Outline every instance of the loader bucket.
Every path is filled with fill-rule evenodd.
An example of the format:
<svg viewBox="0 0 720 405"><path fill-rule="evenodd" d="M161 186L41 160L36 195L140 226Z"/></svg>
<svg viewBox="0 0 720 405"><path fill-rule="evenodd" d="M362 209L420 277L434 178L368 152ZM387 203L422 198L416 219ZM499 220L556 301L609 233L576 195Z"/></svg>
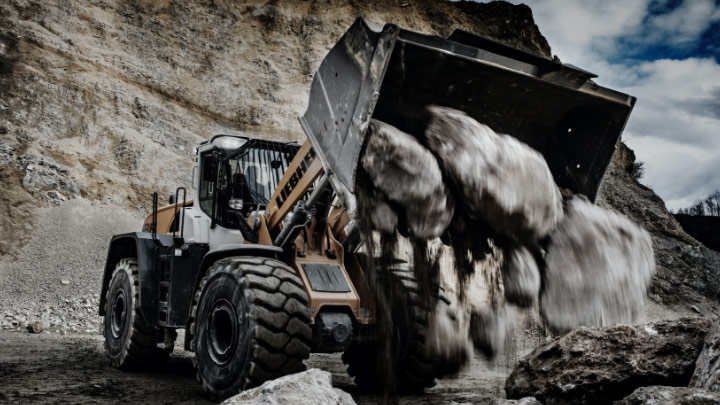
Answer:
<svg viewBox="0 0 720 405"><path fill-rule="evenodd" d="M426 127L425 106L438 105L460 110L499 133L512 135L543 154L558 185L594 199L622 131L635 102L635 98L597 85L590 80L595 74L519 50L463 31L456 31L447 39L403 30L394 25L386 25L381 29L373 29L363 19L358 19L328 54L315 74L311 87L308 109L300 121L334 186L353 191L358 160L370 118L375 118L417 137Z"/></svg>

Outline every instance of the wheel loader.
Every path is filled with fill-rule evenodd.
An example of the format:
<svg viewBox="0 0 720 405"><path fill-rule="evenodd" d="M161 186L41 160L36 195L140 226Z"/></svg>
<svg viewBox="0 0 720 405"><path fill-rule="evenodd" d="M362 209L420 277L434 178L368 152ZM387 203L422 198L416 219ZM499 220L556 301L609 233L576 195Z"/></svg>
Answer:
<svg viewBox="0 0 720 405"><path fill-rule="evenodd" d="M212 398L221 399L280 376L301 371L310 352L342 352L350 374L361 387L371 389L389 384L381 379L383 367L391 366L398 371L391 383L403 390L418 391L430 386L441 373L428 354L424 334L430 310L410 298L417 292L412 269L402 262L390 270L385 282L396 287L393 303L394 329L391 358L383 360L373 342L376 318L373 292L366 280L360 246L363 240L354 203L356 169L370 119L380 120L416 136L424 131L424 108L432 104L458 109L499 132L513 135L543 154L559 186L594 199L635 98L594 84L592 73L528 53L460 30L445 38L408 31L389 24L381 28L358 19L327 54L312 80L307 111L299 120L308 140L303 144L281 143L230 135L216 135L198 146L190 200L179 187L169 205L159 209L155 192L152 210L141 231L113 236L104 269L99 315L104 316L105 348L113 366L125 369L156 365L169 357L179 329L185 329L184 348L193 352L198 379Z"/></svg>

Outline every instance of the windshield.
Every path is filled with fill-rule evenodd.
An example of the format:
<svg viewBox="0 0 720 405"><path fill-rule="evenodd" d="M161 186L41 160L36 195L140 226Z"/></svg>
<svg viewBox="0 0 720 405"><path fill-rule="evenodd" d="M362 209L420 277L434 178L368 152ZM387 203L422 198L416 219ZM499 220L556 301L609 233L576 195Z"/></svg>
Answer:
<svg viewBox="0 0 720 405"><path fill-rule="evenodd" d="M218 150L204 152L201 156L200 182L198 191L199 207L219 224L233 228L238 226L242 219L258 207L266 206L297 150L297 146L261 140L251 140L238 151L228 157Z"/></svg>
<svg viewBox="0 0 720 405"><path fill-rule="evenodd" d="M247 204L255 205L268 203L295 152L295 148L270 142L256 140L241 150L238 155L227 160L225 170L227 174L226 178L230 194L230 198L241 199Z"/></svg>

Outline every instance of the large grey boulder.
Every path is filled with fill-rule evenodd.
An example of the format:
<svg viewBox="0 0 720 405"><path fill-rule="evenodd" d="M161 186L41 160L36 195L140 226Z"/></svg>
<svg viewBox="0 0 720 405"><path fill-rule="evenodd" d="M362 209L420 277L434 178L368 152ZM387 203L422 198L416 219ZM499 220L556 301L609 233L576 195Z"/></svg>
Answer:
<svg viewBox="0 0 720 405"><path fill-rule="evenodd" d="M711 330L706 337L702 351L697 360L695 370L690 383L690 387L701 388L713 391L720 391L720 322L716 322Z"/></svg>
<svg viewBox="0 0 720 405"><path fill-rule="evenodd" d="M654 385L687 386L693 373L695 362L702 348L705 337L711 327L713 320L708 318L685 318L676 320L633 326L620 325L603 328L578 328L563 337L537 349L521 361L506 381L506 395L511 399L533 396L546 404L575 403L603 404L626 397L638 387Z"/></svg>
<svg viewBox="0 0 720 405"><path fill-rule="evenodd" d="M517 400L511 400L499 398L494 398L489 397L485 398L477 399L470 402L458 402L452 401L447 405L471 405L476 404L499 405L541 405L541 403L536 399L532 397L528 397Z"/></svg>
<svg viewBox="0 0 720 405"><path fill-rule="evenodd" d="M243 392L226 400L222 405L275 405L286 404L309 405L355 405L355 402L349 394L341 390L332 387L332 377L330 373L317 369L311 369L304 372L289 375L266 382L260 386Z"/></svg>
<svg viewBox="0 0 720 405"><path fill-rule="evenodd" d="M615 405L707 405L720 405L720 394L718 393L696 388L657 386L640 387L628 396L621 400L614 402Z"/></svg>

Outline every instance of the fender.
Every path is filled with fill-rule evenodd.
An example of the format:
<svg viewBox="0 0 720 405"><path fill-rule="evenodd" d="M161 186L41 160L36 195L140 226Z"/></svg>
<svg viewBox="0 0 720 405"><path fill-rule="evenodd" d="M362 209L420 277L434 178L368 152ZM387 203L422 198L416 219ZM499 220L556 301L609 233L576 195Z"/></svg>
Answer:
<svg viewBox="0 0 720 405"><path fill-rule="evenodd" d="M199 285L200 281L205 275L209 267L218 260L229 257L238 256L257 256L271 258L277 258L284 253L281 247L270 245L244 244L225 244L219 246L205 254L200 265L200 271L195 282L195 289Z"/></svg>
<svg viewBox="0 0 720 405"><path fill-rule="evenodd" d="M98 312L100 316L105 316L106 295L113 272L119 260L126 258L136 258L138 265L139 296L141 307L141 313L149 325L156 325L157 299L157 285L154 267L154 251L156 246L171 246L173 242L172 235L156 234L158 245L152 238L152 234L145 232L133 232L113 236L110 242L103 278Z"/></svg>

